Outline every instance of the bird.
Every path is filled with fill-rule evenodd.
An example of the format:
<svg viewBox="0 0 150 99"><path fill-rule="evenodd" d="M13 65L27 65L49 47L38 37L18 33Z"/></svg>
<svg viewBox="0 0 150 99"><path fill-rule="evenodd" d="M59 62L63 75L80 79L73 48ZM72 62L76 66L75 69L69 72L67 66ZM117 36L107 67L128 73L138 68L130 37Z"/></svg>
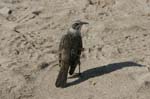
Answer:
<svg viewBox="0 0 150 99"><path fill-rule="evenodd" d="M59 65L60 69L58 75L56 79L55 85L56 87L60 87L62 88L66 87L67 83L67 79L68 73L71 75L73 75L75 70L78 64L79 66L79 75L81 75L80 70L80 57L81 53L83 50L84 49L83 46L82 38L81 33L81 29L84 24L89 24L88 22L80 21L81 20L77 20L75 21L74 21L70 28L69 28L67 33L64 35L62 37L59 44L59 50L58 48L59 56Z"/></svg>

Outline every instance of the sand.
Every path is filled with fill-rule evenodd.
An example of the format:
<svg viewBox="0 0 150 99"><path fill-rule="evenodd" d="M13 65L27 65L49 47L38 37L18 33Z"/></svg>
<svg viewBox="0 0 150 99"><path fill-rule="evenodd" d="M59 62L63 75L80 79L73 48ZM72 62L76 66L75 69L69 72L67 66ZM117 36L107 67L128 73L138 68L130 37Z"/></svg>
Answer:
<svg viewBox="0 0 150 99"><path fill-rule="evenodd" d="M0 99L150 99L150 47L150 0L0 0ZM61 38L67 31L71 23L78 19L89 22L89 25L84 26L82 30L83 42L85 50L82 54L81 61L81 65L82 77L69 78L68 74L68 86L65 88L55 88L55 81L59 70L58 61L58 46ZM78 72L77 68L76 72Z"/></svg>

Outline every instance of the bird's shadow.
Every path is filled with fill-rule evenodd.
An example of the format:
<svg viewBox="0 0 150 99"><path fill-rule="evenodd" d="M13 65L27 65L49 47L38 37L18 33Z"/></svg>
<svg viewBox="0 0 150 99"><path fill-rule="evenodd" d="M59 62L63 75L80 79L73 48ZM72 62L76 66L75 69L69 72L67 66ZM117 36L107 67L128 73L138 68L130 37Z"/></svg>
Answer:
<svg viewBox="0 0 150 99"><path fill-rule="evenodd" d="M117 70L127 67L136 67L134 66L139 67L143 67L143 65L139 64L136 63L131 61L127 61L127 62L114 63L98 67L86 70L87 71L83 71L81 77L80 77L76 80L72 82L69 82L67 86L67 87L71 86L76 85L87 80L91 78L97 77L105 74L110 73Z"/></svg>

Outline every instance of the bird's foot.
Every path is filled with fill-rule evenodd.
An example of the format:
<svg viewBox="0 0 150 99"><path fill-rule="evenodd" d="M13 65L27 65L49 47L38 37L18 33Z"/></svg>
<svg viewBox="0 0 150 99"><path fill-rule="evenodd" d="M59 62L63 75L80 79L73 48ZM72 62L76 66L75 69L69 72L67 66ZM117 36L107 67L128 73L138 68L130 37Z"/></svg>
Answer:
<svg viewBox="0 0 150 99"><path fill-rule="evenodd" d="M81 77L82 77L82 73L79 73L78 76Z"/></svg>

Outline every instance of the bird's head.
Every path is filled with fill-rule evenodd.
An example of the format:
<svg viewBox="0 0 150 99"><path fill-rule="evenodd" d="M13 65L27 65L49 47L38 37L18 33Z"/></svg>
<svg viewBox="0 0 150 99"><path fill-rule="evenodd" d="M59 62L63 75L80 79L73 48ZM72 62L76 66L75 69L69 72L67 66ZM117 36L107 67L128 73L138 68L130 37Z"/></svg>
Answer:
<svg viewBox="0 0 150 99"><path fill-rule="evenodd" d="M84 22L79 20L76 20L72 25L72 29L77 30L75 31L80 31L82 27L84 24L88 24L88 22Z"/></svg>

